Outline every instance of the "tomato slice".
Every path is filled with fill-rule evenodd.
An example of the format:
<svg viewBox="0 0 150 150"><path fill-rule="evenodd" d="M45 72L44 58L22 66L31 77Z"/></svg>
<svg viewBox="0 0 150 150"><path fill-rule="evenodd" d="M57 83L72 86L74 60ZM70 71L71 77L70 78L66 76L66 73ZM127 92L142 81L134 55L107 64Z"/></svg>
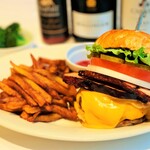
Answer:
<svg viewBox="0 0 150 150"><path fill-rule="evenodd" d="M113 62L99 58L95 57L92 57L91 59L91 63L89 64L102 67L112 70L125 74L138 79L148 82L150 82L150 71L148 70L143 69L138 67L126 64L119 63Z"/></svg>

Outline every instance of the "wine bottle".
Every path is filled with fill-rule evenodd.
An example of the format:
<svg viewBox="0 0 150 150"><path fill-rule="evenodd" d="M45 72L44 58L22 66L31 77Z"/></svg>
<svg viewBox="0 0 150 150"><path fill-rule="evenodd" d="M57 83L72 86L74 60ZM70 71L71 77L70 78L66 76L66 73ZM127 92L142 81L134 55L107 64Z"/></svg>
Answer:
<svg viewBox="0 0 150 150"><path fill-rule="evenodd" d="M150 0L122 0L122 15L121 19L122 17L121 25L123 29L136 29L136 26L140 16L141 12L142 10L143 12L143 7L144 7L144 11L143 18L141 23L140 30L144 31L148 33L150 33ZM144 6L143 5L144 3Z"/></svg>
<svg viewBox="0 0 150 150"><path fill-rule="evenodd" d="M51 44L56 43L62 42L66 41L69 35L68 32L67 14L66 4L66 0L38 0L39 16L40 17L39 20L40 20L42 36L45 43Z"/></svg>
<svg viewBox="0 0 150 150"><path fill-rule="evenodd" d="M107 31L116 27L116 0L73 0L71 1L72 11L72 33L76 40L79 41L94 41L103 33Z"/></svg>

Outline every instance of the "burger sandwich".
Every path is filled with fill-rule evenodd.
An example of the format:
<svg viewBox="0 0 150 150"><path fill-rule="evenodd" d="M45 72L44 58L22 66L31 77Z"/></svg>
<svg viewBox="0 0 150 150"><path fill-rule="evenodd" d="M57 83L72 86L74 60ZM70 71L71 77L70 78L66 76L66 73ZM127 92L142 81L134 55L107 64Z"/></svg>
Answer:
<svg viewBox="0 0 150 150"><path fill-rule="evenodd" d="M148 121L150 118L150 35L146 33L140 31L130 30L110 30L99 37L92 46L87 46L86 48L89 52L88 56L90 60L90 64L88 66L86 70L82 70L64 75L63 79L66 83L74 85L78 88L78 92L76 96L76 100L74 105L79 119L83 125L83 126L91 128L112 128L133 125Z"/></svg>

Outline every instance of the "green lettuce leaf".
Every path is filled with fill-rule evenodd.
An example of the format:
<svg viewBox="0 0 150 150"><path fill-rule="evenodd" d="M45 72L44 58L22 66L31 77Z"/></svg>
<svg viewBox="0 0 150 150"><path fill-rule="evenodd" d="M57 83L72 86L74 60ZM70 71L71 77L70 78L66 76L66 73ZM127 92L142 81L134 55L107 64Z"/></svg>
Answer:
<svg viewBox="0 0 150 150"><path fill-rule="evenodd" d="M134 57L135 59L139 58L143 63L149 65L150 67L150 54L144 52L144 49L146 49L142 47L136 51L133 52Z"/></svg>
<svg viewBox="0 0 150 150"><path fill-rule="evenodd" d="M89 53L87 57L90 58L93 56L95 57L99 57L101 53L110 53L110 51L113 55L118 56L121 54L123 54L125 58L125 61L131 63L137 64L139 63L139 59L142 63L149 65L150 67L150 54L145 53L144 50L146 48L142 47L139 49L135 51L131 51L127 49L122 49L120 48L116 49L112 49L110 48L106 49L99 45L95 44L91 45L93 46L89 45L91 46L87 45L86 48L86 50L90 52Z"/></svg>

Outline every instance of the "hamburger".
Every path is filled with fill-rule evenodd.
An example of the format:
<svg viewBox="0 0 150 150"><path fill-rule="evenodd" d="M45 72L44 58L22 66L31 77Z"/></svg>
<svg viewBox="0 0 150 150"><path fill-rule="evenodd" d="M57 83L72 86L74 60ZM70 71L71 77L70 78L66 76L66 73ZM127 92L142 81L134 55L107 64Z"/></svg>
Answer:
<svg viewBox="0 0 150 150"><path fill-rule="evenodd" d="M88 56L90 59L90 64L86 70L82 70L68 74L64 75L63 79L66 83L71 84L78 88L78 92L76 96L76 100L74 105L79 119L83 125L83 126L91 128L112 128L125 126L138 124L150 120L150 35L146 33L140 31L130 30L110 30L99 37L92 46L88 46L86 47L89 52Z"/></svg>

